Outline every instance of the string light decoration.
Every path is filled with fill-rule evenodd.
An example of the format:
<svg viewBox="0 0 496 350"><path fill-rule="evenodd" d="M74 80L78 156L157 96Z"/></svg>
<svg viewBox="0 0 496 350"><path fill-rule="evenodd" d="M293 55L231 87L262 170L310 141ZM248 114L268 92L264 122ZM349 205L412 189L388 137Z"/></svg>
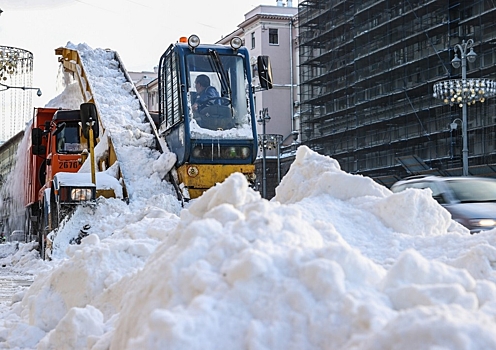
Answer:
<svg viewBox="0 0 496 350"><path fill-rule="evenodd" d="M467 79L466 75L467 67L467 61L471 63L475 62L477 55L473 49L474 41L470 39L467 41L463 40L461 44L455 44L454 49L455 55L451 62L452 66L456 69L461 67L462 71L462 79L457 79L438 82L433 85L433 97L441 99L446 104L452 105L457 105L461 108L465 106L469 106L479 102L483 103L487 98L492 97L496 94L496 83L492 80L483 78L473 79ZM459 53L461 57L457 57Z"/></svg>
<svg viewBox="0 0 496 350"><path fill-rule="evenodd" d="M451 62L452 66L456 69L461 67L462 79L456 79L438 82L433 85L433 97L441 99L446 104L451 106L456 105L462 108L462 137L463 141L462 152L462 176L469 176L468 139L467 107L478 102L483 103L486 99L495 95L496 91L496 83L492 80L483 78L467 79L467 61L471 63L475 62L477 55L473 49L474 41L470 39L467 41L463 40L461 44L455 44L454 49L455 55Z"/></svg>
<svg viewBox="0 0 496 350"><path fill-rule="evenodd" d="M32 108L32 94L28 91L37 88L32 88L33 74L33 54L29 51L15 47L5 46L0 46L0 143L9 139L26 128L26 124L31 118L33 113Z"/></svg>
<svg viewBox="0 0 496 350"><path fill-rule="evenodd" d="M433 88L434 90L433 97L441 99L446 104L452 105L457 105L461 108L465 104L469 106L479 102L483 103L486 99L496 95L496 82L490 79L480 78L482 79L458 79L443 81L435 83Z"/></svg>
<svg viewBox="0 0 496 350"><path fill-rule="evenodd" d="M30 59L32 63L32 54L28 51L13 47L4 46L0 46L0 81L6 81L8 77L14 74L19 70L24 70L22 69L28 68Z"/></svg>

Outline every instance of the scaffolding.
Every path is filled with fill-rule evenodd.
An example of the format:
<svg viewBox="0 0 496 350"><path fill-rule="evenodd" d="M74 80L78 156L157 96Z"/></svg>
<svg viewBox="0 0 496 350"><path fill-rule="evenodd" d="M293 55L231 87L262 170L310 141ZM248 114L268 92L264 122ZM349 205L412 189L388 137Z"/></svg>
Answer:
<svg viewBox="0 0 496 350"><path fill-rule="evenodd" d="M319 153L328 155L338 160L343 170L369 176L388 186L401 177L428 172L450 175L461 174L461 128L452 131L450 124L462 115L458 106L451 107L432 97L433 85L436 81L461 77L461 71L451 67L454 45L470 38L475 41L474 49L478 56L476 62L467 66L467 76L471 78L494 78L496 71L496 7L495 1L477 1L473 2L427 0L413 1L374 0L352 1L328 0L306 0L299 4L301 134L302 142ZM496 176L490 165L496 165L496 115L494 98L469 108L468 137L470 173L474 175Z"/></svg>

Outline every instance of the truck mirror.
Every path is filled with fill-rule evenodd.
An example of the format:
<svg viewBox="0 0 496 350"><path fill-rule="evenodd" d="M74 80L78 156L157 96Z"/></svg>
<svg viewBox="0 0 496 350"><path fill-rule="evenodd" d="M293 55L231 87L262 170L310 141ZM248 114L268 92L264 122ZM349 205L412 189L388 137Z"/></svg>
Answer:
<svg viewBox="0 0 496 350"><path fill-rule="evenodd" d="M98 137L99 133L99 125L97 112L96 107L94 103L84 103L80 105L80 114L82 126L82 131L85 138L89 139L89 127L88 123L94 122L93 127L94 138Z"/></svg>
<svg viewBox="0 0 496 350"><path fill-rule="evenodd" d="M263 89L271 89L273 86L272 72L270 60L268 56L258 56L257 60L258 76L259 74L260 84L262 88Z"/></svg>
<svg viewBox="0 0 496 350"><path fill-rule="evenodd" d="M45 155L46 151L46 147L42 144L42 139L44 132L39 128L33 128L31 132L32 134L32 151L33 155Z"/></svg>
<svg viewBox="0 0 496 350"><path fill-rule="evenodd" d="M33 128L31 132L32 134L32 145L34 146L38 146L42 144L42 140L43 132L40 128Z"/></svg>

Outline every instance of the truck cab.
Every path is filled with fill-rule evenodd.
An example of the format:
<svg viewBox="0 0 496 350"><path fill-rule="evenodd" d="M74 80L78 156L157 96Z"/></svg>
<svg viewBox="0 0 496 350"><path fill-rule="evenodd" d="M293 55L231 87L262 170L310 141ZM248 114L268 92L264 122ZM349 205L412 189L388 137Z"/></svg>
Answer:
<svg viewBox="0 0 496 350"><path fill-rule="evenodd" d="M76 174L88 156L88 139L85 135L82 125L80 110L67 110L48 108L40 108L35 111L31 133L31 144L27 154L30 159L28 163L29 168L27 173L31 174L30 187L27 193L26 207L27 213L26 228L28 232L36 234L40 243L40 250L44 256L47 233L57 228L61 220L71 212L78 203L95 201L96 195L96 183L91 183L89 174Z"/></svg>
<svg viewBox="0 0 496 350"><path fill-rule="evenodd" d="M81 133L79 110L60 110L56 111L50 124L50 129L43 131L47 133L48 143L46 158L46 176L45 183L49 183L53 179L54 175L60 172L69 172L73 173L78 171L81 167L83 160L81 154L87 147L87 141Z"/></svg>

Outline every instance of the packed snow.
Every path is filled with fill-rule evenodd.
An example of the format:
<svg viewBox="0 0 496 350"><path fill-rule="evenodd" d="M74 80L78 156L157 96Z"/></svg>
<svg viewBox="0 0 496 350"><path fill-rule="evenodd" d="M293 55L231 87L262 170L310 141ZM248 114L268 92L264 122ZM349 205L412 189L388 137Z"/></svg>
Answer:
<svg viewBox="0 0 496 350"><path fill-rule="evenodd" d="M106 122L113 141L122 148L121 158L132 187L130 201L100 198L95 206L80 207L58 232L51 261L39 260L34 244L0 245L0 266L10 273L33 276L34 281L28 289L20 289L10 302L0 308L0 349L256 349L413 349L496 349L496 236L494 230L474 235L451 219L449 213L434 200L428 190L408 190L396 194L369 178L343 172L336 160L316 153L303 145L298 148L294 162L269 202L252 189L242 174L234 174L182 208L169 185L163 181L163 167L170 164L170 155L154 153L141 144L141 133L147 143L148 135L131 97L112 100L121 79L114 76L106 78L107 51L79 44L78 49L84 57L91 57L93 74L100 77L97 103L110 114L115 110L122 114L114 123ZM77 100L73 83L50 103L64 105L65 100ZM127 133L117 126L128 115L135 119L137 126L126 121Z"/></svg>

